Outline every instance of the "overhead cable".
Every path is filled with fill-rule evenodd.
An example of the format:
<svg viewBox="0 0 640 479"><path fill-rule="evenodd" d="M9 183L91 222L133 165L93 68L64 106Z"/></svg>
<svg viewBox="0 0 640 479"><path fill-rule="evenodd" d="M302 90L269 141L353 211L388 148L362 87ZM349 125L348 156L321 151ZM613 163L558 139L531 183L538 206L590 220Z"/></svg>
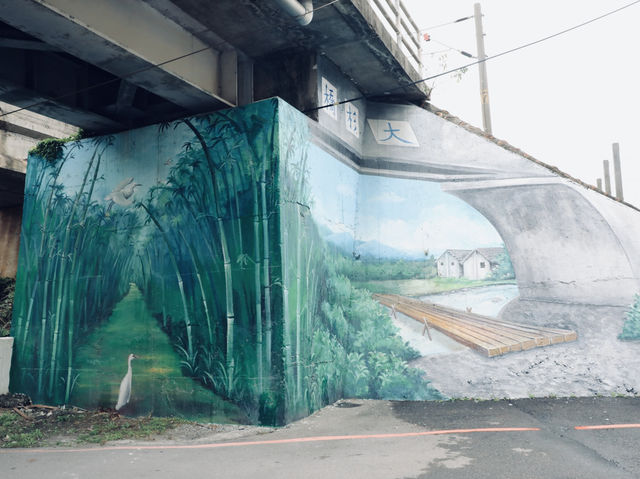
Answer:
<svg viewBox="0 0 640 479"><path fill-rule="evenodd" d="M581 23L558 32L541 38L537 40L527 43L485 58L481 60L477 60L455 68L424 78L411 82L373 94L363 95L349 99L305 110L303 111L306 113L332 107L343 104L374 97L378 97L391 94L392 92L432 80L479 64L486 61L495 59L538 44L562 35L590 24L607 17L640 3L640 0L636 0L630 3Z"/></svg>
<svg viewBox="0 0 640 479"><path fill-rule="evenodd" d="M26 110L29 110L41 105L93 90L122 80L153 69L206 51L212 49L216 49L226 44L226 41L222 41L217 44L201 48L167 60L159 63L151 64L123 75L82 88L44 100L39 101L23 107L0 114L0 118ZM317 7L299 16L303 16L322 9L343 0L332 0ZM210 28L199 33L213 32Z"/></svg>

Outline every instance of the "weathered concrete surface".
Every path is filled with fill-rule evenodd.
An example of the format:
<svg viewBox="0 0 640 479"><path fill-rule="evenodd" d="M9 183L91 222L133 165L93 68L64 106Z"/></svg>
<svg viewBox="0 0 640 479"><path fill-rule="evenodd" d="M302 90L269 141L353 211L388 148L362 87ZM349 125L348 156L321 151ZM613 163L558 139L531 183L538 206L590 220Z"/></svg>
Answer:
<svg viewBox="0 0 640 479"><path fill-rule="evenodd" d="M17 271L19 247L22 218L22 205L8 208L0 208L0 277L15 277Z"/></svg>
<svg viewBox="0 0 640 479"><path fill-rule="evenodd" d="M348 477L353 479L436 478L632 478L640 475L640 459L636 453L640 444L640 429L614 429L595 431L576 430L575 426L638 422L638 400L619 398L585 398L506 401L404 402L353 400L339 402L282 429L266 431L262 428L250 428L211 435L205 432L196 439L174 438L143 442L123 441L102 447L73 450L58 448L46 450L1 450L0 475L7 478L126 477L216 477L253 478L257 477L304 478ZM500 431L499 428L527 428L520 431Z"/></svg>
<svg viewBox="0 0 640 479"><path fill-rule="evenodd" d="M24 110L10 113L20 109L16 106L5 102L0 102L0 114L11 113L6 116L0 117L0 167L21 173L26 173L28 151L43 139L52 137L59 138L71 136L77 133L78 128L39 114Z"/></svg>
<svg viewBox="0 0 640 479"><path fill-rule="evenodd" d="M46 2L28 0L20 3L0 1L3 21L57 48L116 75L126 77L128 81L195 112L235 105L235 91L223 98L225 80L220 67L223 63L222 52L201 40L141 0L124 3L99 0L89 3L79 3L66 0L50 0ZM150 67L198 50L201 52L154 68ZM235 80L235 66L224 70Z"/></svg>
<svg viewBox="0 0 640 479"><path fill-rule="evenodd" d="M2 337L0 340L0 395L9 393L10 366L13 348L13 337Z"/></svg>
<svg viewBox="0 0 640 479"><path fill-rule="evenodd" d="M277 96L289 99L306 91L283 81L282 68L302 52L324 56L336 65L339 71L358 85L358 93L419 102L427 99L428 89L424 83L413 83L423 77L419 65L387 30L367 0L340 1L315 11L312 23L302 27L273 0L146 0L77 2L70 0L0 0L0 21L5 31L10 30L11 49L6 49L5 68L0 74L0 99L39 111L96 133L112 132L250 102L252 97L253 63L258 73L272 69L266 82L274 85L255 99ZM257 93L266 90L258 74L255 84ZM314 108L318 105L292 102L297 107ZM417 46L421 42L417 31L410 44Z"/></svg>

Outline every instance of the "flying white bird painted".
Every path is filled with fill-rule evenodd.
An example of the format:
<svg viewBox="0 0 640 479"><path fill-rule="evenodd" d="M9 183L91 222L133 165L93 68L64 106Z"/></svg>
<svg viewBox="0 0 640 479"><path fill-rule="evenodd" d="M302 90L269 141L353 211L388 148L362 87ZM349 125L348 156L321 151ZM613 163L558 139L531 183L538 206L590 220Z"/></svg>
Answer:
<svg viewBox="0 0 640 479"><path fill-rule="evenodd" d="M129 402L131 394L132 374L132 367L131 363L133 359L137 359L137 355L131 353L128 357L128 369L126 374L122 380L120 386L118 400L114 410L118 411L123 407Z"/></svg>
<svg viewBox="0 0 640 479"><path fill-rule="evenodd" d="M108 194L105 198L106 201L112 201L117 204L121 206L130 206L133 202L133 195L135 192L135 188L142 185L134 182L134 177L129 177L117 185L110 194Z"/></svg>

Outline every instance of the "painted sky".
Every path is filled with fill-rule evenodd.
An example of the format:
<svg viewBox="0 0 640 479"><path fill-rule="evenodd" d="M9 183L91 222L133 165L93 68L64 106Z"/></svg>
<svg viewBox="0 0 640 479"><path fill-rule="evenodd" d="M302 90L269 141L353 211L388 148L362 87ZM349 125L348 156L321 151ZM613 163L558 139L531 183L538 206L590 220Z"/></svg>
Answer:
<svg viewBox="0 0 640 479"><path fill-rule="evenodd" d="M161 133L157 124L143 128L124 132L114 135L113 145L106 149L102 158L99 172L93 195L94 200L107 203L104 198L119 184L124 180L131 178L141 185L135 189L134 199L138 201L144 199L149 189L161 181L165 181L172 166L176 164L177 157L184 149L184 143L193 138L186 126L180 125L176 128L170 126L171 135ZM79 189L95 148L92 138L82 141L82 148L74 152L72 157L67 160L61 173L62 181L68 194L72 194ZM93 168L88 179L89 181L93 173Z"/></svg>
<svg viewBox="0 0 640 479"><path fill-rule="evenodd" d="M503 242L496 230L485 217L463 201L447 193L442 192L439 184L432 182L363 175L361 176L317 147L311 146L309 165L310 170L309 179L314 201L312 211L317 221L335 232L350 232L361 242L376 241L408 253L421 253L427 248L431 254L437 255L449 248L473 249L477 247L500 246Z"/></svg>

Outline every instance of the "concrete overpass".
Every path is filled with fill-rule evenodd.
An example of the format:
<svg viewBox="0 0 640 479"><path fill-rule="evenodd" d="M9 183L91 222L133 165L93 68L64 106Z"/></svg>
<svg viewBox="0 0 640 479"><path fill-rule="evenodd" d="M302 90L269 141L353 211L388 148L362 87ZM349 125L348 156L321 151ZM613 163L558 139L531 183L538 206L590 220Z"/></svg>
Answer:
<svg viewBox="0 0 640 479"><path fill-rule="evenodd" d="M420 78L419 33L405 10L396 10L394 25L389 24L389 1L377 2L387 6L386 14L366 0L341 1L313 13L313 23L303 26L277 1L217 0L213 3L193 0L143 0L78 2L70 0L0 0L0 173L1 275L15 275L27 153L38 141L50 137L63 138L76 133L80 127L88 134L102 134L243 104L278 95L301 109L317 107L317 61L326 59L358 85L362 93L373 94L395 87L394 97L422 102L427 92L421 87L396 88Z"/></svg>
<svg viewBox="0 0 640 479"><path fill-rule="evenodd" d="M148 0L75 2L71 0L0 0L0 50L3 55L3 68L0 72L0 99L97 133L121 130L204 111L230 107L277 95L309 115L318 140L362 173L417 177L442 183L442 187L482 212L501 234L512 257L523 300L626 306L640 287L640 212L619 202L491 138L446 119L437 110L421 108L429 96L423 84L405 86L423 77L415 52L419 30L402 9L385 0L342 0L315 11L311 23L303 26L276 1L218 0L213 4L196 0ZM362 135L353 136L322 107L322 79L330 79L342 93L337 99L367 97L351 104L360 109ZM382 145L375 137L370 120L408 122L415 133L419 148Z"/></svg>
<svg viewBox="0 0 640 479"><path fill-rule="evenodd" d="M316 56L322 56L330 61L366 95L378 94L420 78L419 31L404 9L394 9L395 1L342 0L313 12L313 22L303 27L282 7L283 1L217 0L213 3L196 0L145 0L76 2L71 0L0 0L0 49L3 67L0 73L0 100L46 115L95 133L117 131L201 112L236 106L272 96L279 96L303 110L316 106L316 85L312 80ZM427 97L425 87L410 86L393 91L396 98L421 101ZM390 11L395 11L397 25L389 26Z"/></svg>

